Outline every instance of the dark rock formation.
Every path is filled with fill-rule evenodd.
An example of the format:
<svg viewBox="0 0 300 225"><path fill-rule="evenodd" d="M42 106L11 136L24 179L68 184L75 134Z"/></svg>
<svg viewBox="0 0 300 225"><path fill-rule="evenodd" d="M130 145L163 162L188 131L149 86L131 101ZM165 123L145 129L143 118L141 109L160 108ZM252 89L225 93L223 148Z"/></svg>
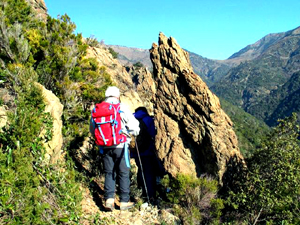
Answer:
<svg viewBox="0 0 300 225"><path fill-rule="evenodd" d="M155 89L149 87L148 91L152 90L152 97L155 113L155 122L157 130L156 145L159 157L162 161L166 170L174 176L178 173L193 174L199 176L202 174L214 175L222 185L222 177L226 169L226 166L229 161L244 164L243 158L239 151L237 138L233 130L233 125L230 119L221 108L219 100L208 88L198 75L194 73L187 52L180 48L175 39L171 37L169 39L160 32L158 45L154 43L149 53L153 64L153 77L147 77L149 83L155 83ZM146 91L145 83L141 83Z"/></svg>

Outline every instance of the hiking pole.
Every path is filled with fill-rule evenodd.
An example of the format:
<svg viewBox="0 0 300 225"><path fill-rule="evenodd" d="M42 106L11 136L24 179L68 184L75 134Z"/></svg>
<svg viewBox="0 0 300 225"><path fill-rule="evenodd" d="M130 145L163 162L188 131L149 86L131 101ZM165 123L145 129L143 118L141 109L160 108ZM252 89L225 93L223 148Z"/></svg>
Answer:
<svg viewBox="0 0 300 225"><path fill-rule="evenodd" d="M146 183L144 175L143 168L139 152L137 142L135 138L135 143L138 156L141 170L141 172L144 184L147 197L148 201L149 204L150 202L150 201L149 197Z"/></svg>

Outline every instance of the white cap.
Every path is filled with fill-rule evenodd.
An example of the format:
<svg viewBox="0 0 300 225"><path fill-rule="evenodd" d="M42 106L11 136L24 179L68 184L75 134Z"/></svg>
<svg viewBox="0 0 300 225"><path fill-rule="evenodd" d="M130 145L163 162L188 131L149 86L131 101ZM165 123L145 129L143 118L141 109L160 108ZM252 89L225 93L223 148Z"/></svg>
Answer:
<svg viewBox="0 0 300 225"><path fill-rule="evenodd" d="M106 89L105 93L105 97L115 97L119 98L120 97L120 93L119 89L115 86L110 86Z"/></svg>

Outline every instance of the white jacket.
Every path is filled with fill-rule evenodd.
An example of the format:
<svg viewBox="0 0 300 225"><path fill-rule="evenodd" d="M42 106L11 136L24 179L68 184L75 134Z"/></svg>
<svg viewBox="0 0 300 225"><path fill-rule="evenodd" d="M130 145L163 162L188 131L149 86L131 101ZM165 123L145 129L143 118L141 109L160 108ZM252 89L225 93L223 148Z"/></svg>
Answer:
<svg viewBox="0 0 300 225"><path fill-rule="evenodd" d="M120 108L121 114L120 112L121 120L121 126L124 131L135 136L137 136L139 133L140 129L139 125L139 121L135 118L133 114L130 110L127 105L120 103ZM118 104L119 102L119 100L117 98L113 97L109 97L105 99L105 103L106 102L114 104ZM91 117L90 124L90 131L93 136L94 136L94 133L95 127L93 119ZM124 143L120 143L117 147L120 148L118 147L122 148L124 145ZM127 136L127 140L128 144L130 142L130 138L128 137Z"/></svg>

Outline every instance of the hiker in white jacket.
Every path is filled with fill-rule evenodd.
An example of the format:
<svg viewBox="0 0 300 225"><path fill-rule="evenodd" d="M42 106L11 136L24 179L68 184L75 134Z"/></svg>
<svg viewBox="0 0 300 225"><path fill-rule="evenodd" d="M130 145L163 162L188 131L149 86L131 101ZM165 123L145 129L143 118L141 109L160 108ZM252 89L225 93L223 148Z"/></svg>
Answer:
<svg viewBox="0 0 300 225"><path fill-rule="evenodd" d="M126 210L133 207L134 203L129 201L130 187L130 180L129 176L130 172L130 161L128 149L128 143L130 140L130 134L137 136L139 133L139 121L135 118L133 114L129 109L127 105L120 103L120 109L121 125L123 132L127 134L127 143L121 143L117 145L108 147L109 146L100 146L100 152L104 155L103 157L105 178L104 194L105 202L104 206L108 211L112 211L114 209L114 205L115 189L116 179L120 180L119 181L120 193L120 210ZM109 86L105 93L105 102L113 104L118 104L120 101L120 92L118 88L114 86ZM91 118L90 127L90 131L94 136L95 126L95 122Z"/></svg>

